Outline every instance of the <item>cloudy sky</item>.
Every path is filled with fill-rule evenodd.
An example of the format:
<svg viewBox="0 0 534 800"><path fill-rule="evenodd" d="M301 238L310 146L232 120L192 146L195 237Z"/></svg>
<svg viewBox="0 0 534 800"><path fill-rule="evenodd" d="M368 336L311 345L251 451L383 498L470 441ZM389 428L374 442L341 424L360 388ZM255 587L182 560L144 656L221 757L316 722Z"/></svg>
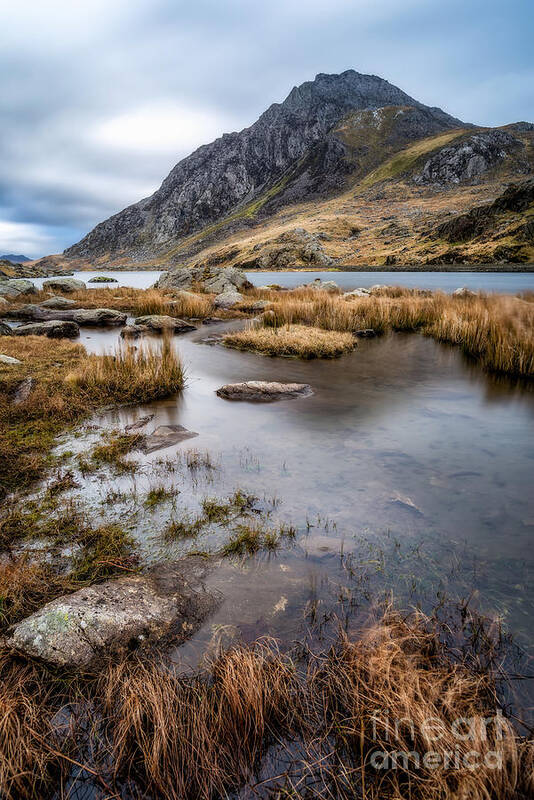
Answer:
<svg viewBox="0 0 534 800"><path fill-rule="evenodd" d="M293 85L313 78L317 72L339 72L349 68L380 75L427 104L438 105L459 118L487 125L498 125L521 119L534 120L534 5L532 0L357 0L187 0L0 0L0 103L1 107L0 252L22 253L34 257L63 250L105 217L153 192L178 159L226 131L239 129L252 123L271 102L283 100Z"/></svg>

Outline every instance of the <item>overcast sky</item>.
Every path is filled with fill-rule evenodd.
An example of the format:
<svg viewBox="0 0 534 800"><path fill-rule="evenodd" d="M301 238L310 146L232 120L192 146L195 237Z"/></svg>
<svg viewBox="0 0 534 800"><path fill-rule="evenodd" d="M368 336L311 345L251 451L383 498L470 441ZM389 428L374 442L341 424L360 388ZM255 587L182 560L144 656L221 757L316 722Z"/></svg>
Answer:
<svg viewBox="0 0 534 800"><path fill-rule="evenodd" d="M319 72L340 72L349 68L380 75L423 102L440 107L462 119L492 126L522 119L534 120L534 0L349 0L187 0L0 0L0 101L1 107L0 252L22 253L32 257L57 252L81 238L94 224L154 191L178 159L222 133L250 125L271 102L283 100L294 85L313 78Z"/></svg>

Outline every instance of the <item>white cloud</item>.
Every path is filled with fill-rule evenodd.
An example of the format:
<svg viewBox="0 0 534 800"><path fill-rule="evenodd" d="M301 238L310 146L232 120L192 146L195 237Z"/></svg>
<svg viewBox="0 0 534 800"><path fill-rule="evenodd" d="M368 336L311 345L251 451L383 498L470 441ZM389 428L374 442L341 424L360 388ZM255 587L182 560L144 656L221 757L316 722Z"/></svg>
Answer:
<svg viewBox="0 0 534 800"><path fill-rule="evenodd" d="M141 153L168 154L176 158L188 154L201 145L211 141L234 127L236 120L213 109L189 107L185 105L177 105L166 99L156 103L146 104L100 122L88 136L93 142L101 147L122 151L132 151Z"/></svg>
<svg viewBox="0 0 534 800"><path fill-rule="evenodd" d="M31 224L8 221L0 219L0 254L4 254L13 253L19 255L21 254L30 257L37 257L42 254L53 250L56 243L53 237L48 230L36 225Z"/></svg>

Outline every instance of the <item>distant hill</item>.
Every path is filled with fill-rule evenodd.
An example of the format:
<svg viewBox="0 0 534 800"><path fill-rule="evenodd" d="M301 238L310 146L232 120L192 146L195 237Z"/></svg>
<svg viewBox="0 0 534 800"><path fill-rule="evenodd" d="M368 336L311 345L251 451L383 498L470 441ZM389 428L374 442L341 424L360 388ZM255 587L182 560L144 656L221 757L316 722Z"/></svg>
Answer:
<svg viewBox="0 0 534 800"><path fill-rule="evenodd" d="M381 78L349 70L339 75L323 75L292 89L285 101L271 105L252 126L203 146L177 164L154 194L104 221L62 255L40 260L43 266L61 269L135 264L166 269L202 264L267 269L301 266L419 265L461 263L534 262L534 208L529 180L534 173L534 125L524 121L497 128L487 128L460 121L436 107L428 107ZM520 208L502 210L499 200L513 183L524 200ZM476 220L464 219L473 209Z"/></svg>
<svg viewBox="0 0 534 800"><path fill-rule="evenodd" d="M24 263L33 260L23 255L7 254L5 255L0 255L0 261L8 261L14 264L20 263Z"/></svg>

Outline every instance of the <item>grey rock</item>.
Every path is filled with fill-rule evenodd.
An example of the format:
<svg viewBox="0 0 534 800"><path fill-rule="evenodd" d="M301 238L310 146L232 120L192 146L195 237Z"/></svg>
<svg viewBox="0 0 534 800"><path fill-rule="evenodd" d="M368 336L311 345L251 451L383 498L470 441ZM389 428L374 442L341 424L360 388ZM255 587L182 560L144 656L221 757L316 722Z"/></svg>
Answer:
<svg viewBox="0 0 534 800"><path fill-rule="evenodd" d="M90 279L89 279L88 283L118 283L118 281L114 278L106 276L96 276Z"/></svg>
<svg viewBox="0 0 534 800"><path fill-rule="evenodd" d="M10 356L4 354L0 354L0 363L2 363L8 365L14 365L22 363L20 360Z"/></svg>
<svg viewBox="0 0 534 800"><path fill-rule="evenodd" d="M7 336L12 335L13 331L12 330L7 324L0 321L0 336Z"/></svg>
<svg viewBox="0 0 534 800"><path fill-rule="evenodd" d="M120 334L121 338L137 338L149 330L148 326L144 325L131 324L126 326L122 328Z"/></svg>
<svg viewBox="0 0 534 800"><path fill-rule="evenodd" d="M114 653L125 653L134 646L146 645L166 637L177 645L190 637L217 606L220 599L205 589L204 581L210 566L209 561L200 557L190 557L171 565L155 569L145 575L131 575L84 588L70 595L56 599L15 626L7 643L11 647L27 656L38 658L54 666L66 668L85 668Z"/></svg>
<svg viewBox="0 0 534 800"><path fill-rule="evenodd" d="M357 288L351 291L343 293L343 298L360 297L365 297L370 295L369 289L361 288Z"/></svg>
<svg viewBox="0 0 534 800"><path fill-rule="evenodd" d="M43 308L59 310L64 309L70 308L76 305L75 301L71 299L60 296L54 296L38 304Z"/></svg>
<svg viewBox="0 0 534 800"><path fill-rule="evenodd" d="M79 325L76 322L64 320L52 320L44 322L37 322L23 325L12 330L13 334L17 336L37 335L39 336L43 335L49 338L76 338L80 333Z"/></svg>
<svg viewBox="0 0 534 800"><path fill-rule="evenodd" d="M319 279L307 285L309 289L312 288L327 291L337 291L340 287L333 281L323 281Z"/></svg>
<svg viewBox="0 0 534 800"><path fill-rule="evenodd" d="M472 297L476 296L476 293L466 287L460 287L453 291L453 296L460 297Z"/></svg>
<svg viewBox="0 0 534 800"><path fill-rule="evenodd" d="M111 309L100 308L98 309L88 309L56 310L44 308L40 305L27 304L18 308L9 309L6 313L10 317L21 319L29 319L42 322L59 320L76 322L77 324L91 327L96 326L101 326L124 325L127 319L127 314Z"/></svg>
<svg viewBox="0 0 534 800"><path fill-rule="evenodd" d="M246 287L250 285L245 274L242 270L231 267L207 267L198 266L187 268L179 268L163 273L155 284L155 288L186 290L191 289L194 285L210 293L220 293L224 291L232 291Z"/></svg>
<svg viewBox="0 0 534 800"><path fill-rule="evenodd" d="M181 319L165 315L147 315L135 319L135 326L143 326L157 332L170 331L177 333L192 331L196 329L195 326Z"/></svg>
<svg viewBox="0 0 534 800"><path fill-rule="evenodd" d="M87 289L86 284L82 281L77 279L65 277L64 278L58 277L54 277L43 282L43 289L45 290L49 289L55 291L69 293Z"/></svg>
<svg viewBox="0 0 534 800"><path fill-rule="evenodd" d="M34 285L31 281L24 279L8 279L0 282L0 296L15 298L20 296L34 293L36 290Z"/></svg>
<svg viewBox="0 0 534 800"><path fill-rule="evenodd" d="M374 338L376 335L376 331L373 329L360 329L353 331L353 335L359 338Z"/></svg>
<svg viewBox="0 0 534 800"><path fill-rule="evenodd" d="M216 308L226 309L230 309L244 301L244 296L240 293L236 291L225 291L215 297L213 303Z"/></svg>
<svg viewBox="0 0 534 800"><path fill-rule="evenodd" d="M290 398L305 397L313 394L311 386L307 384L270 382L262 381L249 381L240 383L224 385L215 392L220 397L231 400L243 400L261 402L271 402Z"/></svg>
<svg viewBox="0 0 534 800"><path fill-rule="evenodd" d="M147 454L165 448L175 445L185 440L198 436L198 434L188 430L180 425L170 424L168 425L162 425L158 427L149 435L145 439L141 447L142 451Z"/></svg>
<svg viewBox="0 0 534 800"><path fill-rule="evenodd" d="M14 299L20 295L20 293L15 287L9 286L7 281L2 281L0 284L0 297L6 298L7 297Z"/></svg>

